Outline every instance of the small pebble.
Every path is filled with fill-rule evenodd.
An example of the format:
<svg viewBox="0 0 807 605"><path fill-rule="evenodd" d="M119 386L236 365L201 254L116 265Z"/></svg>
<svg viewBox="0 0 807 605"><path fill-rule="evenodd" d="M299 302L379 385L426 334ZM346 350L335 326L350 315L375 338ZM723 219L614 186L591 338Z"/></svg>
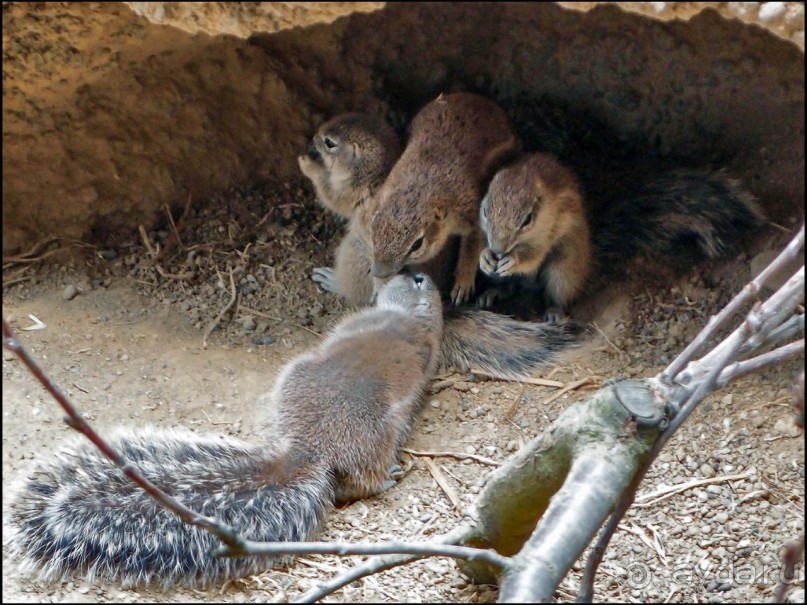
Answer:
<svg viewBox="0 0 807 605"><path fill-rule="evenodd" d="M62 298L65 300L70 300L74 298L78 292L77 288L72 284L68 284L64 289L62 293Z"/></svg>
<svg viewBox="0 0 807 605"><path fill-rule="evenodd" d="M710 465L705 463L700 466L700 471L702 475L706 478L713 478L716 474L715 469Z"/></svg>
<svg viewBox="0 0 807 605"><path fill-rule="evenodd" d="M792 418L780 418L774 425L773 430L778 433L788 433L791 426L793 426L793 422Z"/></svg>

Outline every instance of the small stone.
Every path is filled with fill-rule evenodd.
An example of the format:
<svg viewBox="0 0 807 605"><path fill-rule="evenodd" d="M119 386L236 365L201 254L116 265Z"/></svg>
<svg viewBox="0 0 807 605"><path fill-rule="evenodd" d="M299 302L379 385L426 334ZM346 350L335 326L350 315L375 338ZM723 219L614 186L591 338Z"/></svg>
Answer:
<svg viewBox="0 0 807 605"><path fill-rule="evenodd" d="M243 320L242 325L245 331L250 332L255 330L256 324L255 320L251 317L247 317L247 318Z"/></svg>
<svg viewBox="0 0 807 605"><path fill-rule="evenodd" d="M62 293L62 298L65 300L70 300L74 298L78 292L77 287L72 284L68 284L64 289Z"/></svg>
<svg viewBox="0 0 807 605"><path fill-rule="evenodd" d="M261 336L253 336L251 339L252 344L259 345L269 345L274 343L275 339L271 336L267 335Z"/></svg>
<svg viewBox="0 0 807 605"><path fill-rule="evenodd" d="M784 434L788 433L791 426L793 426L793 422L792 418L780 418L774 425L773 430L778 433Z"/></svg>
<svg viewBox="0 0 807 605"><path fill-rule="evenodd" d="M700 471L702 475L706 478L713 478L716 474L715 469L710 465L705 463L700 466Z"/></svg>
<svg viewBox="0 0 807 605"><path fill-rule="evenodd" d="M104 249L99 252L99 256L103 259L108 261L115 260L118 256L116 251L113 249Z"/></svg>
<svg viewBox="0 0 807 605"><path fill-rule="evenodd" d="M725 512L720 512L715 516L715 520L719 523L721 524L725 524L728 520L728 514Z"/></svg>
<svg viewBox="0 0 807 605"><path fill-rule="evenodd" d="M760 428L765 422L765 417L761 415L757 415L759 416L754 416L750 418L750 423L753 428Z"/></svg>

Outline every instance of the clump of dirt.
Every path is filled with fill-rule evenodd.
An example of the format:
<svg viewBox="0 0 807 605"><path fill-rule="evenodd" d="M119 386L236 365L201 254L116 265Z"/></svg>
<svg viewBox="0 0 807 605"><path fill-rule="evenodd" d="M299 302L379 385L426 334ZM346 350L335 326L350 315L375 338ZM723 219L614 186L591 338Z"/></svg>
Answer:
<svg viewBox="0 0 807 605"><path fill-rule="evenodd" d="M176 214L136 239L54 253L41 263L15 263L11 270L19 281L3 290L3 312L30 351L102 434L112 426L156 424L255 438L259 429L258 398L285 362L309 348L347 309L335 296L321 292L309 278L313 267L330 264L343 225L318 207L309 186L295 181L225 192ZM804 445L788 403L799 360L760 375L748 377L710 397L668 446L652 470L607 553L596 584L597 599L730 602L769 599L778 579L781 546L804 531ZM740 253L733 258L697 266L682 277L670 277L655 264L633 264L622 281L591 297L592 328L579 347L562 354L543 376L568 384L590 377L589 382L547 403L556 389L480 379L473 375L444 373L437 377L407 446L419 452L471 453L500 462L546 428L565 408L585 398L604 378L655 376L749 277L750 254ZM456 526L483 486L490 467L473 459L435 458L461 506L455 507L435 481L420 455L402 454L406 475L390 492L334 510L320 539L342 541L420 540L442 534ZM9 601L184 601L273 602L291 599L360 559L307 555L285 568L234 581L215 591L128 589L80 578L46 585L19 575L13 560L4 559L3 599ZM32 465L51 456L56 443L70 434L56 405L13 356L3 354L3 478L9 483L22 481ZM472 586L451 561L435 557L350 584L333 597L341 601L495 601L495 586ZM580 562L555 594L559 601L572 601L576 593ZM785 236L770 228L761 248L777 247ZM682 491L657 498L648 497L666 485L679 485ZM3 491L4 519L8 514L14 488ZM45 328L26 331L36 320ZM43 245L33 257L53 249Z"/></svg>

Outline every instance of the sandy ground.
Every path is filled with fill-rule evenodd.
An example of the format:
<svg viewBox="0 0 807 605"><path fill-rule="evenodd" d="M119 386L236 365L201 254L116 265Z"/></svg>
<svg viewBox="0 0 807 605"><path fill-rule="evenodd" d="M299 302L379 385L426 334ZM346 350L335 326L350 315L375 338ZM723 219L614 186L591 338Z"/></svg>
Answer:
<svg viewBox="0 0 807 605"><path fill-rule="evenodd" d="M310 191L291 186L223 194L203 211L191 210L180 225L182 243L169 230L148 233L150 246L164 249L155 263L141 240L111 241L105 249L74 248L70 255L57 253L23 273L24 281L3 289L3 314L19 333L23 343L100 432L118 424L175 426L255 438L258 398L284 363L313 345L346 308L331 295L320 292L308 277L313 267L328 264L341 226L314 206ZM790 404L793 380L802 359L761 375L749 377L711 396L668 446L639 492L647 495L665 485L712 480L631 510L607 553L597 580L597 600L732 602L769 599L780 573L780 549L804 530L804 446ZM708 264L672 281L661 271L627 271L625 281L593 300L595 325L579 347L562 355L544 375L567 384L585 377L651 376L661 370L720 306L749 278L750 254L741 253L723 262ZM414 428L410 449L473 453L501 461L550 424L563 410L592 392L581 387L545 405L555 388L528 386L511 419L504 416L522 389L520 384L477 380L471 375L443 373ZM3 602L211 601L268 602L289 600L354 562L329 555L298 558L290 567L231 582L218 590L124 590L118 585L72 580L45 585L21 574L3 552ZM341 541L418 540L448 532L462 520L421 459L403 454L402 461L411 465L405 477L390 492L334 511L321 538ZM59 441L71 434L56 404L14 357L3 353L3 483L3 517L6 522L16 487L32 464L47 457ZM497 597L495 586L471 586L452 561L436 557L356 582L330 597L334 601L491 602ZM473 502L491 468L473 461L439 457L436 462L465 508ZM230 268L239 293L235 315L225 315L202 346L207 328L230 299ZM579 579L578 565L555 594L558 601L573 601ZM800 565L793 600L804 598L804 568ZM44 330L20 331L33 323L30 314L45 323ZM752 254L774 245L772 233Z"/></svg>

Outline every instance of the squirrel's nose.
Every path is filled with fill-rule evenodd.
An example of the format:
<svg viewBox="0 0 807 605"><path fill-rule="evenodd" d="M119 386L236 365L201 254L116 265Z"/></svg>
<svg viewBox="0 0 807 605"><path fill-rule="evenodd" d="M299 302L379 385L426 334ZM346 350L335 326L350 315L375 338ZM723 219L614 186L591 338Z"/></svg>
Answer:
<svg viewBox="0 0 807 605"><path fill-rule="evenodd" d="M376 261L373 265L372 272L374 277L381 279L388 278L393 276L398 273L397 267L391 265L393 264Z"/></svg>
<svg viewBox="0 0 807 605"><path fill-rule="evenodd" d="M504 253L498 252L492 249L491 248L490 253L491 255L494 260L497 261L501 260L504 255Z"/></svg>
<svg viewBox="0 0 807 605"><path fill-rule="evenodd" d="M416 285L421 285L425 280L425 275L421 274L417 274L413 276L413 279Z"/></svg>
<svg viewBox="0 0 807 605"><path fill-rule="evenodd" d="M307 155L312 159L314 160L318 160L322 157L319 151L316 147L317 146L312 146L308 151Z"/></svg>

